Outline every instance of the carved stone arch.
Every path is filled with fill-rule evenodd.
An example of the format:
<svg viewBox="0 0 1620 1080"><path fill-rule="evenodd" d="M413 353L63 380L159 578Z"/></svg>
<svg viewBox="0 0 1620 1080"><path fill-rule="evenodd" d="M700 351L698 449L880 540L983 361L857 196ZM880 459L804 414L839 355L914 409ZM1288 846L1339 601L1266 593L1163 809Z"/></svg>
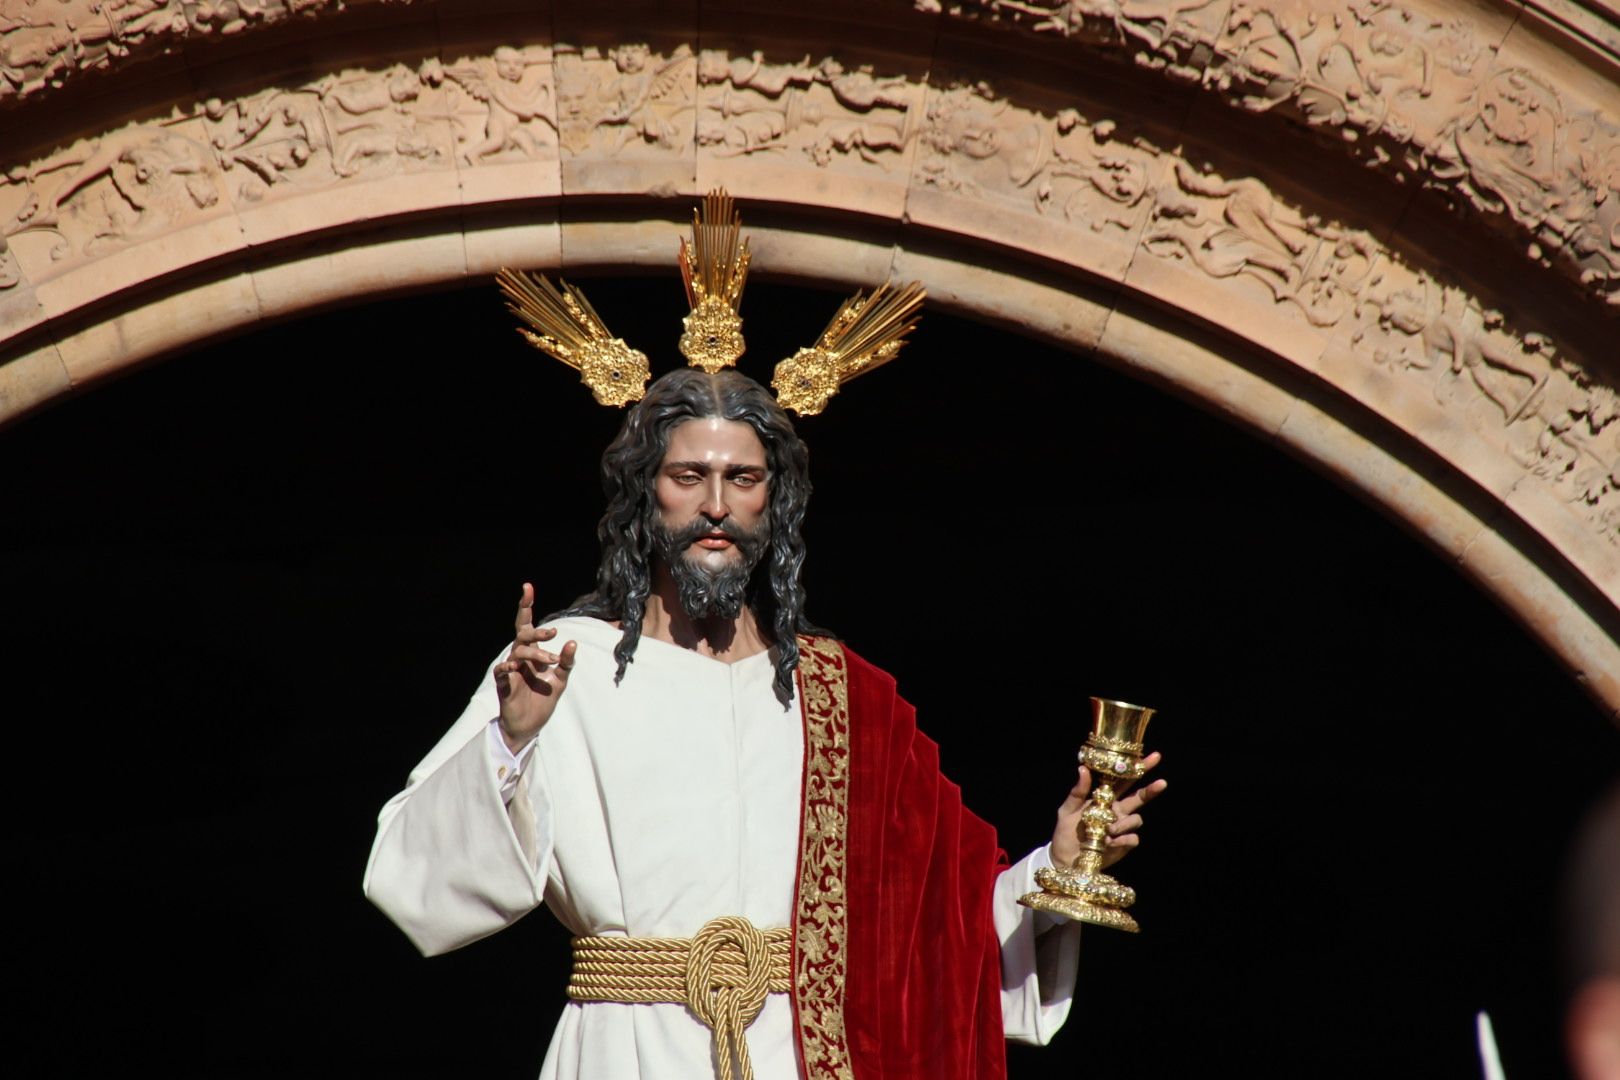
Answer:
<svg viewBox="0 0 1620 1080"><path fill-rule="evenodd" d="M916 276L937 304L1106 358L1246 424L1388 508L1516 613L1615 716L1620 716L1620 369L1612 342L1620 264L1620 135L1613 24L1600 4L1560 12L1446 0L1181 0L830 4L764 16L719 4L571 5L359 3L0 0L0 419L14 418L105 377L209 338L358 297L488 277L497 266L667 268L676 224L699 192L722 183L745 202L759 272L850 285Z"/></svg>

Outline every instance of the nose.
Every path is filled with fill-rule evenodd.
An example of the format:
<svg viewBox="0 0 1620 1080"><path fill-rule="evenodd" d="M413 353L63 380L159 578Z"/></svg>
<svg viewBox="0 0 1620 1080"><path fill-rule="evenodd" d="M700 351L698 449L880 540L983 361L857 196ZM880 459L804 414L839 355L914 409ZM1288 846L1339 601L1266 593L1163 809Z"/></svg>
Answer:
<svg viewBox="0 0 1620 1080"><path fill-rule="evenodd" d="M704 498L700 511L705 517L714 522L722 521L731 514L725 499L725 477L717 470L709 475L705 481Z"/></svg>

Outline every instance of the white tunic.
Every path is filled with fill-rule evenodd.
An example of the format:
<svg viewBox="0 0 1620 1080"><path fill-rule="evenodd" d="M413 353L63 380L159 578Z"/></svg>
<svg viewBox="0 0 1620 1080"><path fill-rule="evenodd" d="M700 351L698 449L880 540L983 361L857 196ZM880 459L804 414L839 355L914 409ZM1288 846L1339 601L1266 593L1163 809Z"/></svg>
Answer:
<svg viewBox="0 0 1620 1080"><path fill-rule="evenodd" d="M767 652L730 664L644 636L621 684L613 683L618 630L596 619L564 619L554 642L579 641L576 666L553 717L537 736L514 791L487 734L499 708L491 673L452 729L413 771L406 789L384 806L365 878L365 891L427 956L448 951L497 931L544 902L573 935L689 936L716 915L743 915L760 928L791 926L801 803L803 727L797 696L786 711L773 692L774 667ZM681 1004L566 1003L541 1072L541 1078L703 1077L712 1075L711 1032ZM1077 960L1077 925L1043 935L1038 959L1034 913L1015 904L1047 857L1043 847L1001 875L995 893L995 923L1002 941L1004 1022L1009 1039L1045 1043L1067 1016ZM746 1035L757 1080L796 1080L800 1075L790 1000L773 993Z"/></svg>

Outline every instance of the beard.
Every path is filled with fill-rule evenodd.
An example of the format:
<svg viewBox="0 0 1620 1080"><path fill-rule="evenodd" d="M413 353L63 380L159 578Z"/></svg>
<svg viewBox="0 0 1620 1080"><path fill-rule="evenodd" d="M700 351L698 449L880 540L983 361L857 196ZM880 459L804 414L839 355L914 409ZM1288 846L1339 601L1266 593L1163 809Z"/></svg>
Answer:
<svg viewBox="0 0 1620 1080"><path fill-rule="evenodd" d="M752 529L744 528L728 517L717 523L701 517L678 530L671 530L658 520L651 525L651 534L655 547L669 568L683 612L695 621L717 618L733 619L739 615L746 600L749 581L768 544L770 533L768 522L763 520ZM735 545L739 557L713 569L691 557L690 550L695 541L719 531Z"/></svg>

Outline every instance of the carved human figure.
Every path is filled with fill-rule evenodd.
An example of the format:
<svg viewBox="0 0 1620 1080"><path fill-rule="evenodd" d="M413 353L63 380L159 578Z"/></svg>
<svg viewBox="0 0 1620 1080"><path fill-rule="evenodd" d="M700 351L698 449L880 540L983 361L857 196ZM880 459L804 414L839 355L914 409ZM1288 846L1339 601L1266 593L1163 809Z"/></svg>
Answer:
<svg viewBox="0 0 1620 1080"><path fill-rule="evenodd" d="M38 224L55 223L63 204L96 180L107 176L123 200L138 213L134 228L165 222L182 210L180 192L197 210L213 206L219 198L209 173L206 150L189 139L164 130L137 127L111 134L92 144L88 152L70 151L34 165L33 176L65 167L72 169L46 202Z"/></svg>
<svg viewBox="0 0 1620 1080"><path fill-rule="evenodd" d="M1118 125L1108 118L1089 125L1075 108L1059 110L1051 119L1047 154L1036 170L1043 178L1036 188L1036 206L1039 211L1058 204L1067 220L1083 219L1094 232L1110 224L1129 231L1139 222L1151 188L1151 157L1114 140ZM1077 180L1058 203L1060 179ZM1104 201L1099 204L1096 195L1101 195Z"/></svg>
<svg viewBox="0 0 1620 1080"><path fill-rule="evenodd" d="M528 157L538 157L550 142L536 132L535 123L557 130L552 114L550 87L542 80L527 79L528 60L522 50L509 46L499 46L487 63L450 66L444 72L487 107L483 140L464 149L461 156L469 164L476 164L496 154L513 151Z"/></svg>
<svg viewBox="0 0 1620 1080"><path fill-rule="evenodd" d="M179 4L171 4L169 0L109 0L103 9L114 29L116 38L122 42L131 42L155 32L184 33L189 25L185 9Z"/></svg>
<svg viewBox="0 0 1620 1080"><path fill-rule="evenodd" d="M263 195L264 189L283 179L289 173L304 167L311 159L316 148L325 145L327 126L321 122L311 95L276 90L228 104L213 98L204 103L204 116L213 124L212 142L222 169L231 170L240 164L258 179L244 184L240 193L249 199Z"/></svg>
<svg viewBox="0 0 1620 1080"><path fill-rule="evenodd" d="M721 157L731 157L766 151L779 151L786 148L782 141L787 132L787 116L784 108L765 108L735 109L723 108L705 111L697 120L696 137L698 145L711 148Z"/></svg>
<svg viewBox="0 0 1620 1080"><path fill-rule="evenodd" d="M1216 277L1228 277L1246 270L1262 269L1291 284L1300 270L1297 261L1306 244L1281 229L1275 198L1264 184L1250 176L1227 180L1199 173L1184 161L1176 161L1175 174L1180 191L1168 184L1158 189L1154 213L1161 225L1150 240L1173 240L1202 270ZM1206 203L1184 198L1179 192L1220 201L1216 221Z"/></svg>
<svg viewBox="0 0 1620 1080"><path fill-rule="evenodd" d="M1028 3L1021 0L991 0L990 7L995 12L1008 11L1023 15L1032 20L1027 28L1036 33L1054 33L1064 37L1077 35L1083 30L1087 16L1095 17L1103 14L1102 8L1108 1L1090 2L1086 0L1063 0L1051 5Z"/></svg>
<svg viewBox="0 0 1620 1080"><path fill-rule="evenodd" d="M722 50L704 50L698 55L697 78L700 85L723 87L718 93L711 91L704 96L697 121L698 145L713 147L720 157L786 149L785 136L796 126L816 125L824 118L819 107L805 98L804 91L816 82L817 72L807 55L797 63L773 64L765 62L763 52L734 56Z"/></svg>
<svg viewBox="0 0 1620 1080"><path fill-rule="evenodd" d="M726 51L709 49L700 52L698 60L698 83L706 85L726 83L737 90L752 90L771 98L779 97L790 87L806 88L817 80L818 68L812 65L808 54L798 62L778 64L766 63L762 50L754 50L750 55L736 55Z"/></svg>
<svg viewBox="0 0 1620 1080"><path fill-rule="evenodd" d="M333 171L340 177L356 175L371 162L391 161L399 157L430 159L441 153L434 141L418 127L412 108L427 86L439 80L439 71L434 61L416 71L400 63L382 72L368 72L355 77L323 80L314 87L324 109L325 129L330 132Z"/></svg>
<svg viewBox="0 0 1620 1080"><path fill-rule="evenodd" d="M1603 432L1620 417L1620 399L1611 386L1595 381L1589 373L1568 358L1554 355L1551 370L1535 400L1533 410L1541 422L1533 450L1538 460L1567 460L1568 464L1566 480L1575 498L1592 506L1610 492L1620 491L1620 446L1612 439L1603 441Z"/></svg>
<svg viewBox="0 0 1620 1080"><path fill-rule="evenodd" d="M1459 290L1441 287L1424 273L1413 287L1398 288L1368 299L1377 312L1379 327L1416 339L1417 357L1404 354L1403 366L1420 369L1430 368L1435 360L1443 360L1452 375L1467 374L1478 391L1501 410L1506 425L1521 419L1542 389L1551 372L1552 345L1544 336L1531 334L1518 341L1505 334L1502 313L1478 305Z"/></svg>
<svg viewBox="0 0 1620 1080"><path fill-rule="evenodd" d="M654 64L650 47L642 42L616 46L608 52L615 69L614 81L601 92L608 108L595 120L595 127L613 127L619 132L608 151L615 154L636 140L668 149L676 148L680 131L671 119L674 113L691 105L686 83L689 72L695 80L695 58L687 45L678 45L668 60Z"/></svg>
<svg viewBox="0 0 1620 1080"><path fill-rule="evenodd" d="M828 86L836 100L846 108L862 112L881 107L904 110L910 109L911 97L910 85L904 77L876 78L868 65L850 71L836 58L829 56L819 64L816 74L817 80Z"/></svg>
<svg viewBox="0 0 1620 1080"><path fill-rule="evenodd" d="M18 21L9 29L0 28L0 75L20 92L44 85L72 68L71 50L75 41L67 28L52 22Z"/></svg>
<svg viewBox="0 0 1620 1080"><path fill-rule="evenodd" d="M205 34L218 33L225 36L235 35L248 29L249 25L264 14L263 9L240 0L203 0L189 7L190 24L196 33Z"/></svg>
<svg viewBox="0 0 1620 1080"><path fill-rule="evenodd" d="M999 152L1002 138L997 118L1007 109L1006 102L994 100L988 85L972 83L942 88L929 92L919 137L922 149L918 165L921 182L944 190L964 193L977 192L979 184L963 171L957 155L975 161L991 159Z"/></svg>
<svg viewBox="0 0 1620 1080"><path fill-rule="evenodd" d="M881 152L902 152L910 140L911 132L904 124L851 120L831 122L823 128L814 142L805 151L816 165L824 167L830 163L834 154L856 154L869 163L884 165Z"/></svg>
<svg viewBox="0 0 1620 1080"><path fill-rule="evenodd" d="M1283 0L1261 4L1252 0L1234 0L1223 34L1224 47L1220 50L1226 62L1219 67L1218 79L1223 86L1242 85L1249 88L1240 100L1244 106L1255 111L1263 111L1293 97L1305 70L1301 42L1315 30L1322 14L1306 0Z"/></svg>

